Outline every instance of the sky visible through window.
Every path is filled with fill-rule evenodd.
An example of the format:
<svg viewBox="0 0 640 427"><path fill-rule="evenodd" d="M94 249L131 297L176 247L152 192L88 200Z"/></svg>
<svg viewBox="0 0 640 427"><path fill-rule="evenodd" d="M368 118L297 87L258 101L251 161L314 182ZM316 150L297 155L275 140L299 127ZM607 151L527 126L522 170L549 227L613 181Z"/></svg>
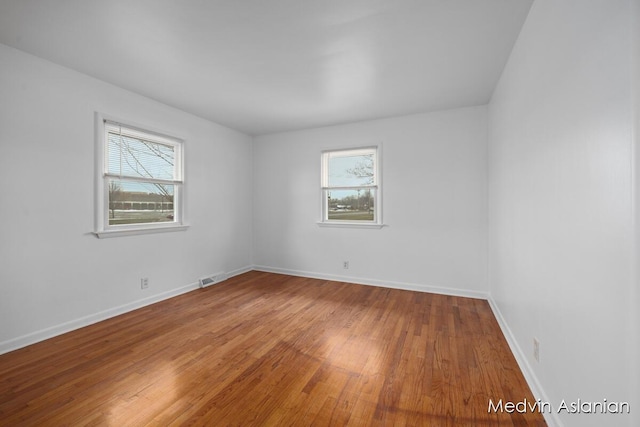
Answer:
<svg viewBox="0 0 640 427"><path fill-rule="evenodd" d="M373 155L367 155L346 156L336 157L329 158L329 172L328 174L330 187L346 187L367 185L371 184L372 177Z"/></svg>

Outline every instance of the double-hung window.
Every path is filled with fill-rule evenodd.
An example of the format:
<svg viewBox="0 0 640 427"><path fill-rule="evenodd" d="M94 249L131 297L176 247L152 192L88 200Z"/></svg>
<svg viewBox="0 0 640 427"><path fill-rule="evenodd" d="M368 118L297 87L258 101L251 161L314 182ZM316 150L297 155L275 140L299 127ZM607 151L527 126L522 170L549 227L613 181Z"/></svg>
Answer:
<svg viewBox="0 0 640 427"><path fill-rule="evenodd" d="M183 162L183 140L106 120L102 120L102 131L99 147L101 158L101 167L97 208L98 214L96 234L100 237L121 234L134 234L138 232L170 231L184 228L182 222Z"/></svg>
<svg viewBox="0 0 640 427"><path fill-rule="evenodd" d="M326 151L322 153L322 218L321 225L381 226L381 198L378 147L373 147Z"/></svg>

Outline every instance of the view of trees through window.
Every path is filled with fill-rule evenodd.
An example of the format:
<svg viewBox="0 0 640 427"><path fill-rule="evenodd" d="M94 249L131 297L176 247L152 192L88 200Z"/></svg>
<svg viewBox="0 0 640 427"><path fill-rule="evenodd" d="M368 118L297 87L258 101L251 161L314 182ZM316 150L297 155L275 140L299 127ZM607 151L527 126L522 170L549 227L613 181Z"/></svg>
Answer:
<svg viewBox="0 0 640 427"><path fill-rule="evenodd" d="M374 200L372 190L352 190L330 191L328 197L329 201L328 220L363 220L374 221Z"/></svg>
<svg viewBox="0 0 640 427"><path fill-rule="evenodd" d="M173 185L147 184L133 183L124 181L114 180L109 181L109 225L113 225L158 222L168 222L173 221L174 217L173 190ZM129 191L123 190L123 187L129 187Z"/></svg>
<svg viewBox="0 0 640 427"><path fill-rule="evenodd" d="M107 130L107 174L109 225L136 224L143 223L174 222L174 206L175 184L167 182L175 180L175 166L176 158L174 145L153 142L141 137L123 134L120 128Z"/></svg>

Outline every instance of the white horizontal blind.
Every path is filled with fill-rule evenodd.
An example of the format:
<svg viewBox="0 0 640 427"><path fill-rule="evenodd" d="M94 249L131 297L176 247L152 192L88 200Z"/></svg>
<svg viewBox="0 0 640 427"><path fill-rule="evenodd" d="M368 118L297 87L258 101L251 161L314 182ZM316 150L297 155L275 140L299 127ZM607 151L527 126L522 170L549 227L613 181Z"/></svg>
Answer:
<svg viewBox="0 0 640 427"><path fill-rule="evenodd" d="M116 177L122 179L160 183L182 183L180 163L181 158L180 141L163 136L144 132L112 122L105 122L106 141L105 148L105 176Z"/></svg>

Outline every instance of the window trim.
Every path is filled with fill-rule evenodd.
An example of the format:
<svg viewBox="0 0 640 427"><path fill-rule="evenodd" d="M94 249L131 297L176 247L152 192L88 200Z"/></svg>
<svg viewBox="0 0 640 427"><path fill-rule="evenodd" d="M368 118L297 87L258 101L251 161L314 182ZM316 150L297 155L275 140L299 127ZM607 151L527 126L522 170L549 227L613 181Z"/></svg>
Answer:
<svg viewBox="0 0 640 427"><path fill-rule="evenodd" d="M382 153L382 144L368 146L346 147L322 150L320 158L321 162L320 169L320 220L316 224L321 227L351 228L374 229L379 229L387 225L383 224L382 209ZM374 181L373 185L361 186L357 186L362 188L366 187L375 189L375 201L374 220L370 221L366 220L351 221L345 220L329 220L328 215L327 192L332 189L349 188L356 188L354 187L329 187L328 184L328 156L329 153L343 152L356 152L363 150L374 150Z"/></svg>
<svg viewBox="0 0 640 427"><path fill-rule="evenodd" d="M103 238L179 231L183 231L189 228L185 221L184 186L185 188L184 169L184 140L166 132L157 130L151 127L137 124L97 112L95 112L95 167L94 188L95 198L94 207L95 213L93 234L99 238ZM123 126L134 131L138 131L145 135L153 135L159 142L175 146L177 150L176 163L177 176L166 182L175 186L174 193L174 221L159 223L147 223L124 225L108 225L109 194L107 189L109 177L116 177L106 171L107 161L106 155L107 145L106 136L107 124ZM130 177L121 177L126 180Z"/></svg>

